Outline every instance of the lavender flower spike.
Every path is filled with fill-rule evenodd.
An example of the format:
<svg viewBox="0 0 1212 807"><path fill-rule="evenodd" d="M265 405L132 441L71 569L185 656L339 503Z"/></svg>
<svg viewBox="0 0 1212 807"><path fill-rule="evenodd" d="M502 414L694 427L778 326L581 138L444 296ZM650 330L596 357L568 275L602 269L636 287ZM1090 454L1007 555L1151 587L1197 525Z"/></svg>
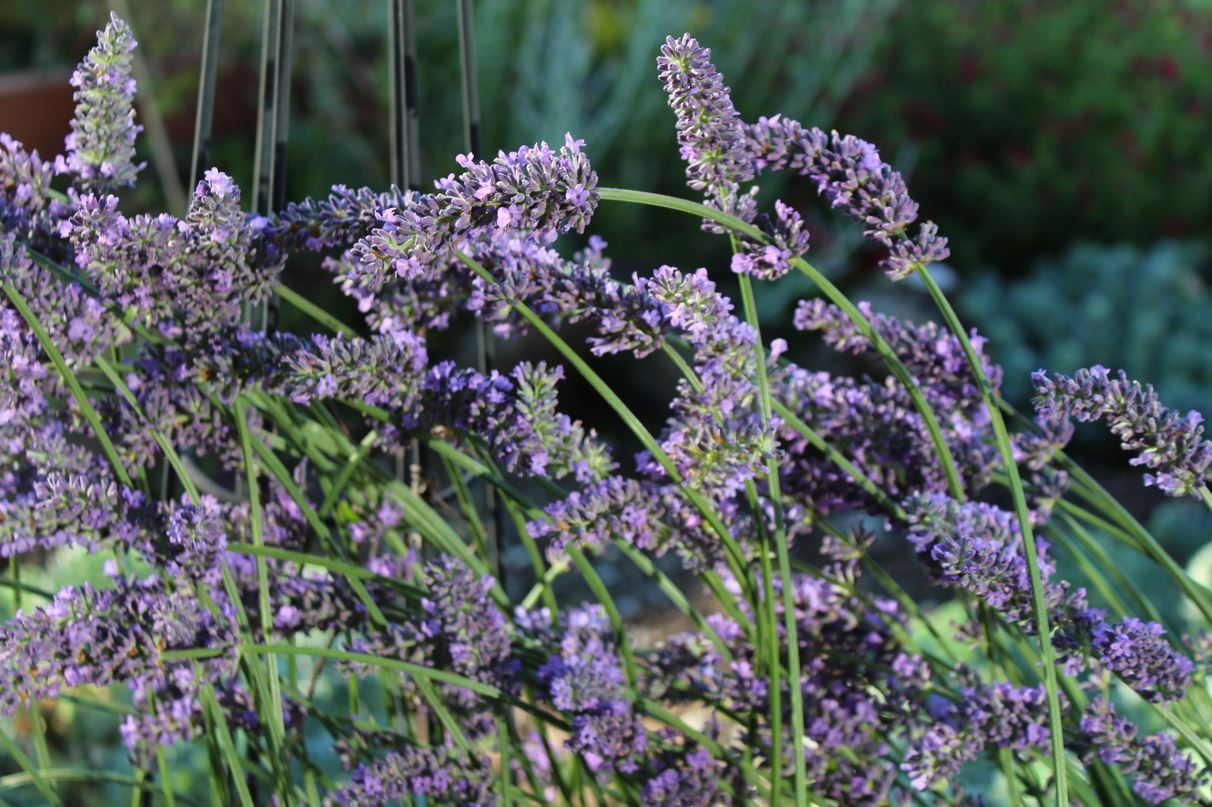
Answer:
<svg viewBox="0 0 1212 807"><path fill-rule="evenodd" d="M660 77L677 118L676 128L682 157L687 163L686 173L689 187L706 193L706 204L750 222L757 218L756 186L742 194L739 184L753 180L757 170L750 154L745 129L722 76L711 62L711 52L687 33L680 38L668 37L657 60ZM731 265L735 272L773 281L791 269L791 260L804 254L808 248L809 237L797 211L777 200L775 219L761 217L760 224L772 243L763 244L748 238L741 239ZM723 232L719 225L706 219L702 227L709 232Z"/></svg>
<svg viewBox="0 0 1212 807"><path fill-rule="evenodd" d="M425 195L409 195L398 209L389 207L376 214L381 224L352 248L351 255L359 274L345 282L377 291L395 275L408 280L425 277L452 259L452 252L460 241L478 233L507 238L516 237L515 230L530 230L543 241L552 241L561 230L582 232L597 207L597 176L581 148L585 142L568 135L558 151L543 142L508 153L501 151L493 162L476 161L468 154L456 159L465 172L459 175L451 174L435 183L437 193Z"/></svg>
<svg viewBox="0 0 1212 807"><path fill-rule="evenodd" d="M747 152L744 128L722 77L711 61L711 52L688 33L677 39L668 36L657 61L660 78L669 97L667 101L676 114L678 139L682 158L687 162L686 172L689 186L696 190L707 190L751 180L755 173Z"/></svg>
<svg viewBox="0 0 1212 807"><path fill-rule="evenodd" d="M1148 803L1157 804L1172 798L1178 799L1183 803L1192 803L1198 799L1198 792L1208 781L1207 771L1203 770L1187 755L1178 750L1172 736L1163 733L1138 739L1136 727L1118 715L1111 704L1103 698L1096 698L1085 710L1080 722L1082 737L1091 746L1086 755L1088 760L1096 757L1109 764L1116 764L1126 773L1134 776L1133 789Z"/></svg>
<svg viewBox="0 0 1212 807"><path fill-rule="evenodd" d="M797 121L776 115L745 127L756 172L792 170L809 179L826 201L866 227L865 236L891 250L881 264L892 279L899 280L909 275L917 265L946 259L949 255L946 239L938 235L937 227L931 222L922 223L915 238L907 230L918 217L918 204L910 197L902 176L881 159L875 145L851 135L828 134L817 128L807 129Z"/></svg>
<svg viewBox="0 0 1212 807"><path fill-rule="evenodd" d="M78 174L86 188L102 192L133 185L143 164L133 163L135 138L142 127L135 124L134 100L136 85L132 76L132 54L137 44L127 23L111 12L110 22L98 35L98 42L70 78L75 88L76 111L71 123L72 131L66 138L67 158L57 169Z"/></svg>
<svg viewBox="0 0 1212 807"><path fill-rule="evenodd" d="M1125 450L1140 452L1130 462L1150 469L1143 477L1147 486L1155 485L1168 496L1177 497L1198 494L1198 489L1212 477L1212 443L1204 438L1203 415L1193 410L1183 415L1162 405L1152 386L1130 380L1122 370L1114 379L1106 367L1097 365L1088 369L1080 369L1071 377L1039 371L1032 375L1037 394L1033 404L1042 419L1061 420L1073 417L1082 422L1104 419Z"/></svg>

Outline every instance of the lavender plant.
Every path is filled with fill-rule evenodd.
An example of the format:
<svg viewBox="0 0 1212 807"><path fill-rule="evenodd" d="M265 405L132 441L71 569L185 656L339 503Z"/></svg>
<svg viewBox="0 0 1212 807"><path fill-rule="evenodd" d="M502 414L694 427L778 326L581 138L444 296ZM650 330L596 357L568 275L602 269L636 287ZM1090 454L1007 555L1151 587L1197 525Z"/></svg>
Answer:
<svg viewBox="0 0 1212 807"><path fill-rule="evenodd" d="M94 709L99 689L127 689L120 734L130 753L132 791L173 805L205 795L176 790L172 759L187 743L204 748L211 801L227 804L649 804L660 805L981 803L963 774L984 767L1007 804L1206 803L1212 736L1205 670L1212 597L1063 449L1077 421L1105 420L1162 492L1207 500L1208 448L1197 414L1177 415L1140 384L1095 367L1072 378L1038 373L1036 419L1011 417L987 343L961 326L927 268L947 255L945 238L918 214L904 182L869 143L774 116L745 123L705 48L688 35L666 41L658 61L696 201L601 187L582 140L527 146L486 161L465 154L432 193L341 189L264 217L241 211L239 189L218 168L205 172L185 218L122 214L115 192L134 179L130 29L114 17L78 74L78 111L66 158L46 161L6 138L0 168L0 345L6 382L0 392L0 546L16 611L0 627L0 712L32 725L33 758L7 733L0 740L21 773L0 781L61 805L62 767L46 743L40 711L55 697ZM906 323L849 300L804 259L810 244L800 213L779 201L765 217L750 183L764 171L793 170L884 248L890 277L919 276L938 301L944 325ZM617 280L600 237L564 258L560 234L586 231L602 203L672 207L731 240L736 257L723 270L665 267ZM1203 623L1163 626L1138 591L1139 611L1091 606L1085 587L1112 590L1113 563L1086 562L1084 580L1056 580L1054 546L1085 557L1086 523L1119 538L1096 557L1137 551L1161 567ZM825 297L802 302L795 325L836 350L878 356L888 375L842 376L794 365L785 340L763 338L751 287L797 270L813 278ZM461 311L483 319L503 339L534 331L556 349L569 369L535 362L484 372L430 356L429 334L451 327ZM688 628L650 644L627 626L595 566L596 556L610 546L666 594ZM679 379L665 418L639 418L559 331L576 322L591 355L624 354ZM556 390L565 373L578 373L644 446L631 464L618 461L598 434L559 407ZM280 272L297 250L323 251L335 285L356 300L365 322L345 326L281 283ZM521 598L507 592L473 483L494 488L533 564L533 587ZM948 625L912 599L870 551L876 542L905 541L964 618ZM20 573L68 546L106 557L106 579L52 593L22 582ZM240 312L274 293L316 321L315 333L256 332ZM415 439L442 463L424 478L398 478L392 456ZM654 559L672 549L698 587L685 593ZM576 572L597 601L568 603L552 583ZM341 771L314 757L318 734L340 753ZM720 290L729 272L740 282L739 307Z"/></svg>

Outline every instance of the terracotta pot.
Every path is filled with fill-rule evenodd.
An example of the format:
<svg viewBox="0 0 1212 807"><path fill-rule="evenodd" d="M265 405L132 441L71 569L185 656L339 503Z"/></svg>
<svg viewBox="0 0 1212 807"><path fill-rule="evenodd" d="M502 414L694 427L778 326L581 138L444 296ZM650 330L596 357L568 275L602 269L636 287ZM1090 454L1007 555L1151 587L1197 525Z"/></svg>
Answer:
<svg viewBox="0 0 1212 807"><path fill-rule="evenodd" d="M29 71L0 75L0 131L6 132L24 144L27 149L36 149L45 158L63 152L64 139L70 130L69 124L73 111L73 89L69 84L71 70L60 71Z"/></svg>

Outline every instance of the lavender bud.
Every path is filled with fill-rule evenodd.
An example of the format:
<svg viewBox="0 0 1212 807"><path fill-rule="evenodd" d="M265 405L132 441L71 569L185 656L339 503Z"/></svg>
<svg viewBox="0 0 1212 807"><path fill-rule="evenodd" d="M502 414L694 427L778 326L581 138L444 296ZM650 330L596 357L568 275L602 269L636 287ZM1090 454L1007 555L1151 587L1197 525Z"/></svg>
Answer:
<svg viewBox="0 0 1212 807"><path fill-rule="evenodd" d="M1097 365L1087 369L1080 369L1071 377L1039 371L1032 375L1037 394L1033 402L1041 419L1061 421L1071 417L1083 422L1105 420L1125 450L1139 452L1130 462L1150 470L1144 476L1145 485L1155 485L1166 495L1176 497L1198 494L1198 489L1208 481L1212 462L1212 443L1203 437L1203 415L1193 410L1184 415L1162 405L1152 386L1133 381L1121 370L1115 379L1104 366Z"/></svg>
<svg viewBox="0 0 1212 807"><path fill-rule="evenodd" d="M110 21L98 35L98 42L72 75L71 83L75 88L76 111L71 123L72 131L66 138L67 157L59 170L67 170L79 176L83 187L103 192L133 185L143 165L133 163L135 138L142 127L135 124L134 98L136 86L132 75L132 56L136 43L129 25L112 12Z"/></svg>

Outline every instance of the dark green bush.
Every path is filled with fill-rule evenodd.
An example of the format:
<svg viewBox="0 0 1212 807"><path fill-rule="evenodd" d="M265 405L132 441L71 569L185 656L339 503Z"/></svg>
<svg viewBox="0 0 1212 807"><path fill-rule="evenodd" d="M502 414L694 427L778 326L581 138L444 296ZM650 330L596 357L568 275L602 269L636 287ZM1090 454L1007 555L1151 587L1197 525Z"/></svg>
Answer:
<svg viewBox="0 0 1212 807"><path fill-rule="evenodd" d="M1180 409L1207 409L1207 391L1212 383L1212 296L1205 281L1209 269L1206 250L1195 242L1166 241L1144 250L1127 245L1109 246L1077 245L1059 257L1035 262L1028 277L1011 284L988 275L975 281L960 301L993 345L993 352L1005 368L1004 392L1017 403L1024 404L1031 394L1030 372L1043 367L1069 372L1096 362L1151 381L1169 406Z"/></svg>
<svg viewBox="0 0 1212 807"><path fill-rule="evenodd" d="M1205 3L1138 0L1096 2L916 0L905 5L885 29L871 75L840 116L846 129L886 145L920 142L921 155L912 180L919 202L950 238L957 265L989 262L1008 272L1019 272L1024 260L1081 239L1150 243L1161 237L1190 234L1207 240L1212 219L1212 151L1208 151L1208 121L1212 111L1212 7Z"/></svg>

